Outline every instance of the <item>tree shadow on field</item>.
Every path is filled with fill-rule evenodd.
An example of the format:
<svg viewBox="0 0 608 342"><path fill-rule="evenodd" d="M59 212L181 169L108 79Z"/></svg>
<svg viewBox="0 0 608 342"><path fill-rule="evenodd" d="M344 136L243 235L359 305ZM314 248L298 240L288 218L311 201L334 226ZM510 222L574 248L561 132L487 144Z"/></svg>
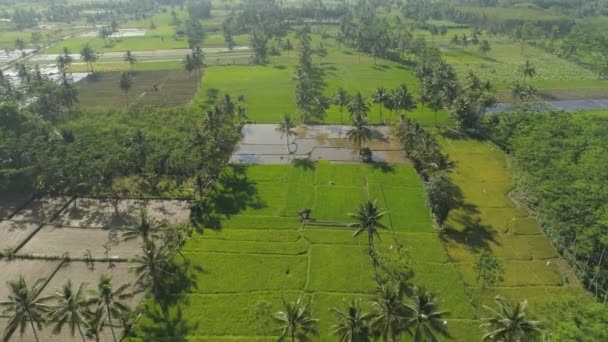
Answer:
<svg viewBox="0 0 608 342"><path fill-rule="evenodd" d="M451 242L463 245L470 250L476 252L482 249L490 249L490 243L499 245L500 244L496 239L497 232L490 226L482 223L479 214L479 209L476 205L466 202L461 188L452 183L450 188L445 191L447 195L447 204L450 209L441 219L444 220L448 218L449 211L449 221L443 223L441 238L445 242Z"/></svg>
<svg viewBox="0 0 608 342"><path fill-rule="evenodd" d="M162 278L160 286L152 294L152 300L146 303L145 307L136 332L137 337L141 337L146 341L159 340L182 341L186 341L188 336L199 327L198 322L193 322L184 318L181 308L189 306L189 298L187 294L192 292L198 288L197 274L205 272L200 266L192 265L187 259L182 263L172 262L168 270L170 276Z"/></svg>
<svg viewBox="0 0 608 342"><path fill-rule="evenodd" d="M260 198L256 184L248 178L246 172L248 166L240 165L231 165L222 175L213 190L209 192L202 208L193 207L191 221L200 233L205 228L220 230L222 227L222 219L229 219L247 209L261 209L267 207L267 203Z"/></svg>
<svg viewBox="0 0 608 342"><path fill-rule="evenodd" d="M317 165L317 162L308 158L297 158L292 161L293 166L304 170L315 170Z"/></svg>
<svg viewBox="0 0 608 342"><path fill-rule="evenodd" d="M370 164L373 170L379 170L384 173L395 173L395 169L394 166L386 162L375 162Z"/></svg>

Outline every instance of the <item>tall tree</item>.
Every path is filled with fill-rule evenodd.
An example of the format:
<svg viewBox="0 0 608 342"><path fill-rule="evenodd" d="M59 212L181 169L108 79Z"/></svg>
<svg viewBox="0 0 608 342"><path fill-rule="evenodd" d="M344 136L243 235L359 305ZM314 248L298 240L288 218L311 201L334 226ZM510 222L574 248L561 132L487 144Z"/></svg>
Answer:
<svg viewBox="0 0 608 342"><path fill-rule="evenodd" d="M489 311L492 317L482 318L482 327L486 328L487 332L482 338L483 341L510 342L525 341L530 341L543 334L542 325L539 321L530 320L526 317L527 299L514 305L504 297L496 296L495 300L497 307L496 309L489 307L483 306Z"/></svg>
<svg viewBox="0 0 608 342"><path fill-rule="evenodd" d="M356 299L349 302L344 301L344 304L343 308L332 307L331 310L336 316L338 320L337 324L332 326L330 332L333 335L337 335L340 342L366 342L371 341L371 333L369 323L371 316L369 313L365 313L362 309L360 300Z"/></svg>
<svg viewBox="0 0 608 342"><path fill-rule="evenodd" d="M119 81L119 86L122 91L124 91L125 95L125 101L126 99L125 105L127 109L129 106L129 98L128 93L129 95L129 90L131 89L133 84L133 80L130 73L126 72L123 72Z"/></svg>
<svg viewBox="0 0 608 342"><path fill-rule="evenodd" d="M295 131L294 133L293 129L295 126L295 122L290 115L286 114L285 113L279 124L276 130L281 133L281 138L285 137L286 139L286 145L289 153L291 154L293 153L290 149L290 136L295 135Z"/></svg>
<svg viewBox="0 0 608 342"><path fill-rule="evenodd" d="M357 229L352 236L358 236L363 233L367 233L368 237L368 246L370 254L373 253L374 247L374 238L379 236L379 229L389 229L381 221L384 216L388 213L387 211L378 207L376 201L367 200L359 206L356 213L351 213L347 214L356 221L353 223L349 224L349 227Z"/></svg>
<svg viewBox="0 0 608 342"><path fill-rule="evenodd" d="M86 284L82 283L76 290L73 286L71 280L69 280L51 298L56 303L50 306L48 316L50 321L54 325L53 332L59 334L66 323L69 327L71 336L74 337L77 329L83 341L87 342L82 327L86 323L89 312L90 301L85 296L84 289Z"/></svg>
<svg viewBox="0 0 608 342"><path fill-rule="evenodd" d="M382 123L382 108L386 102L389 97L389 94L384 87L380 86L375 89L372 95L371 100L372 98L372 103L378 104L380 113L380 120Z"/></svg>
<svg viewBox="0 0 608 342"><path fill-rule="evenodd" d="M110 276L103 274L100 278L97 289L97 291L93 291L93 297L91 301L100 311L101 315L100 319L103 323L106 319L111 330L114 342L118 341L114 328L114 326L112 318L119 318L123 312L131 310L124 302L128 298L132 297L132 293L127 292L131 284L124 284L116 289L113 288L112 283L112 279Z"/></svg>
<svg viewBox="0 0 608 342"><path fill-rule="evenodd" d="M403 111L405 112L410 111L416 108L416 103L412 95L405 84L402 84L392 91L385 101L385 104L390 101L391 109L398 111Z"/></svg>
<svg viewBox="0 0 608 342"><path fill-rule="evenodd" d="M361 93L357 92L352 98L348 107L351 117L354 117L358 115L364 118L366 117L369 111L369 107L367 102Z"/></svg>
<svg viewBox="0 0 608 342"><path fill-rule="evenodd" d="M123 57L123 60L129 64L129 68L131 71L137 62L137 59L135 55L129 50L127 50Z"/></svg>
<svg viewBox="0 0 608 342"><path fill-rule="evenodd" d="M398 341L401 334L408 331L408 327L406 321L410 315L403 303L404 299L404 292L401 284L390 283L380 284L378 294L372 299L371 304L370 325L373 332L377 335L385 342Z"/></svg>
<svg viewBox="0 0 608 342"><path fill-rule="evenodd" d="M532 78L536 75L536 69L535 67L530 60L526 60L525 63L520 66L520 71L523 76L523 81L525 82L527 77Z"/></svg>
<svg viewBox="0 0 608 342"><path fill-rule="evenodd" d="M445 311L438 311L438 307L439 301L437 297L423 288L412 287L411 304L405 304L410 312L410 316L407 320L407 326L411 326L414 331L414 341L437 341L436 332L448 338L447 322L443 319L447 312Z"/></svg>
<svg viewBox="0 0 608 342"><path fill-rule="evenodd" d="M90 74L94 74L94 70L93 66L96 61L97 61L98 57L97 53L95 51L88 42L80 51L81 58L88 66Z"/></svg>
<svg viewBox="0 0 608 342"><path fill-rule="evenodd" d="M153 295L157 295L160 293L163 277L171 276L171 272L168 271L170 259L167 251L163 246L159 246L152 240L148 240L142 244L142 254L135 257L132 261L133 265L131 268L137 277L134 285L140 290L151 289Z"/></svg>
<svg viewBox="0 0 608 342"><path fill-rule="evenodd" d="M343 124L343 108L349 105L351 100L351 99L346 90L342 88L339 88L335 96L334 95L333 103L338 106L339 106L340 112L340 123Z"/></svg>
<svg viewBox="0 0 608 342"><path fill-rule="evenodd" d="M292 342L299 341L308 341L311 335L318 335L318 319L313 318L308 303L304 303L302 299L298 297L298 300L294 302L288 302L283 299L283 310L274 314L274 320L281 326L277 330L280 334L280 341L282 341L289 337Z"/></svg>
<svg viewBox="0 0 608 342"><path fill-rule="evenodd" d="M356 114L353 118L352 127L347 131L346 136L348 140L352 141L358 151L361 152L363 143L371 139L372 137L372 133L370 129L367 125L367 119L360 114Z"/></svg>
<svg viewBox="0 0 608 342"><path fill-rule="evenodd" d="M0 302L0 307L4 308L3 314L10 316L5 329L3 340L7 341L12 334L19 328L20 334L24 333L28 323L32 330L36 341L39 342L37 331L40 330L45 322L45 315L48 310L48 306L44 303L48 298L39 297L45 283L45 279L39 279L30 287L28 287L24 277L20 276L17 280L7 282L9 292L8 301Z"/></svg>
<svg viewBox="0 0 608 342"><path fill-rule="evenodd" d="M122 233L122 237L123 241L127 241L139 238L143 238L142 239L144 243L154 238L158 237L161 228L159 223L154 219L150 217L146 208L142 207L139 212L139 222L135 225L131 225L125 229Z"/></svg>

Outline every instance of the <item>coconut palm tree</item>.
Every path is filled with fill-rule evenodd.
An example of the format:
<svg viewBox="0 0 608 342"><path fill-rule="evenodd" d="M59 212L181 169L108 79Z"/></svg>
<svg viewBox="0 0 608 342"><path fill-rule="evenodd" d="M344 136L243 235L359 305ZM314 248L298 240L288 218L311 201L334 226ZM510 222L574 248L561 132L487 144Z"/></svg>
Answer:
<svg viewBox="0 0 608 342"><path fill-rule="evenodd" d="M130 267L137 277L134 285L138 287L142 290L147 288L151 288L153 293L158 293L161 277L166 276L171 274L167 270L169 262L169 256L166 249L155 244L153 240L148 240L142 244L142 254L135 257L132 261L134 266Z"/></svg>
<svg viewBox="0 0 608 342"><path fill-rule="evenodd" d="M243 106L237 106L235 113L236 119L239 124L239 125L243 125L248 121L248 117L246 108Z"/></svg>
<svg viewBox="0 0 608 342"><path fill-rule="evenodd" d="M86 330L85 331L85 336L88 338L93 339L97 342L100 342L100 334L104 327L103 323L104 311L103 309L97 308L94 312L90 312L85 323Z"/></svg>
<svg viewBox="0 0 608 342"><path fill-rule="evenodd" d="M340 88L333 99L333 103L338 106L339 106L340 110L340 123L343 124L343 109L344 107L349 105L351 100L350 96L348 95L347 91L342 88Z"/></svg>
<svg viewBox="0 0 608 342"><path fill-rule="evenodd" d="M45 283L45 279L39 279L30 287L28 287L24 277L20 276L17 280L7 282L9 290L8 301L0 302L0 307L4 308L3 314L11 316L6 326L3 340L7 340L14 332L18 327L21 335L25 332L28 322L32 330L36 341L40 341L36 331L42 329L42 326L45 321L45 314L49 307L44 303L48 298L40 297L40 293Z"/></svg>
<svg viewBox="0 0 608 342"><path fill-rule="evenodd" d="M522 73L523 77L523 81L525 82L527 77L533 78L536 74L536 69L535 67L530 60L526 60L524 64L520 66L520 72Z"/></svg>
<svg viewBox="0 0 608 342"><path fill-rule="evenodd" d="M118 341L114 328L112 318L116 318L120 317L121 313L130 310L128 306L123 302L134 295L126 291L130 288L130 284L124 284L116 289L113 288L112 283L112 278L107 275L102 275L99 281L97 291L93 291L93 296L91 303L95 305L99 311L101 324L107 319L111 330L114 341Z"/></svg>
<svg viewBox="0 0 608 342"><path fill-rule="evenodd" d="M412 110L416 108L416 103L412 95L405 84L402 84L392 91L390 95L390 100L392 104L393 109L400 111L408 111Z"/></svg>
<svg viewBox="0 0 608 342"><path fill-rule="evenodd" d="M87 317L89 313L90 300L85 297L84 290L86 284L82 283L76 290L72 285L72 283L70 280L50 298L55 301L54 305L50 306L48 317L50 322L53 322L54 327L53 330L54 333L60 333L64 326L68 324L71 336L74 337L77 329L83 341L87 342L81 325L86 325Z"/></svg>
<svg viewBox="0 0 608 342"><path fill-rule="evenodd" d="M380 86L375 89L373 93L371 98L373 103L378 104L380 112L380 121L382 121L382 108L386 102L389 97L389 94L384 87Z"/></svg>
<svg viewBox="0 0 608 342"><path fill-rule="evenodd" d="M94 75L94 70L93 66L96 61L97 61L98 56L97 54L91 46L87 43L81 50L80 52L81 58L87 64L89 68L89 72Z"/></svg>
<svg viewBox="0 0 608 342"><path fill-rule="evenodd" d="M153 238L157 237L160 229L160 224L154 219L149 217L147 210L144 206L140 209L139 220L139 224L131 226L125 229L122 234L122 240L127 241L132 240L138 238L142 238L144 242L148 241Z"/></svg>
<svg viewBox="0 0 608 342"><path fill-rule="evenodd" d="M361 308L360 300L356 299L349 302L344 302L344 309L333 307L330 310L338 317L338 323L331 327L330 334L338 336L340 342L366 342L371 340L371 332L369 326L369 321L371 317L369 313L365 313Z"/></svg>
<svg viewBox="0 0 608 342"><path fill-rule="evenodd" d="M346 136L349 140L353 142L357 150L361 151L363 143L371 139L372 133L370 129L367 125L367 119L363 116L357 113L353 118L353 127L347 131Z"/></svg>
<svg viewBox="0 0 608 342"><path fill-rule="evenodd" d="M318 320L313 318L308 303L304 303L300 297L296 302L288 302L283 299L283 310L275 313L273 317L280 326L280 328L276 330L281 333L279 341L283 341L289 337L292 342L299 341L309 341L311 335L318 335Z"/></svg>
<svg viewBox="0 0 608 342"><path fill-rule="evenodd" d="M285 137L286 139L287 148L290 154L292 153L289 146L290 146L290 142L289 140L290 136L295 135L295 131L294 133L293 129L295 126L295 121L288 114L284 114L284 115L279 124L276 130L281 133L281 138Z"/></svg>
<svg viewBox="0 0 608 342"><path fill-rule="evenodd" d="M538 321L530 320L526 317L527 299L514 305L506 299L500 296L496 296L494 300L497 305L497 310L490 307L484 306L492 315L492 317L482 318L482 327L486 328L488 332L481 339L487 341L513 342L524 341L530 341L543 333L542 324Z"/></svg>
<svg viewBox="0 0 608 342"><path fill-rule="evenodd" d="M123 57L123 60L128 63L129 63L129 68L132 69L137 62L137 59L135 55L129 50L127 50Z"/></svg>
<svg viewBox="0 0 608 342"><path fill-rule="evenodd" d="M228 94L225 94L222 100L222 107L226 115L230 116L234 115L235 111L235 106L236 106L235 102L232 97Z"/></svg>
<svg viewBox="0 0 608 342"><path fill-rule="evenodd" d="M358 115L362 117L367 117L367 115L369 111L369 107L366 100L364 98L360 92L357 92L353 98L352 98L348 107L348 109L352 117L354 117Z"/></svg>
<svg viewBox="0 0 608 342"><path fill-rule="evenodd" d="M411 315L406 321L406 326L414 328L414 341L418 342L425 341L437 341L435 334L436 332L444 336L449 336L447 329L447 322L443 319L447 312L437 310L439 301L437 297L423 288L413 287L411 296L412 304L405 304Z"/></svg>
<svg viewBox="0 0 608 342"><path fill-rule="evenodd" d="M349 213L350 218L354 218L356 222L349 224L349 227L356 228L353 236L358 236L362 233L366 232L368 235L368 245L370 253L373 251L374 245L374 238L379 235L378 229L389 229L385 225L380 222L381 220L388 212L383 209L378 208L376 201L367 200L360 205L356 213Z"/></svg>
<svg viewBox="0 0 608 342"><path fill-rule="evenodd" d="M372 332L386 342L398 340L400 335L408 331L408 327L406 321L410 316L408 311L403 302L404 298L404 292L401 285L392 283L386 283L380 285L378 294L371 301L370 325Z"/></svg>
<svg viewBox="0 0 608 342"><path fill-rule="evenodd" d="M133 84L133 81L130 73L126 72L123 72L119 81L119 88L125 92L126 104L127 109L129 105L129 99L128 94Z"/></svg>

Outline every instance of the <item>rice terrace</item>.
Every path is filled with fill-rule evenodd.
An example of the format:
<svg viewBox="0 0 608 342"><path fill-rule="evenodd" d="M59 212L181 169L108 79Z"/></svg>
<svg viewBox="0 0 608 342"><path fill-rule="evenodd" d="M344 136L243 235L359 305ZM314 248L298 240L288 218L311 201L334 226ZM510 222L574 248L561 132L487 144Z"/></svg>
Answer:
<svg viewBox="0 0 608 342"><path fill-rule="evenodd" d="M417 341L607 341L608 337L608 53L608 5L602 1L514 0L287 0L5 0L0 2L0 191L0 325L3 341L96 341L100 342L179 341Z"/></svg>

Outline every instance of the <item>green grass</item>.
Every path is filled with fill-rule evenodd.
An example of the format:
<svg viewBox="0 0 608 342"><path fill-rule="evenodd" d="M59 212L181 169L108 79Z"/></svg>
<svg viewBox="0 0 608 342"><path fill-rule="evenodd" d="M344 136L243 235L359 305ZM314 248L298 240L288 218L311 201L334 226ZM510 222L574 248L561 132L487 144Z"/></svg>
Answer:
<svg viewBox="0 0 608 342"><path fill-rule="evenodd" d="M410 165L400 165L381 169L366 165L342 165L319 162L311 169L281 165L240 166L228 169L226 174L240 186L236 189L227 184L218 189L216 208L220 213L221 229L196 233L183 250L196 284L170 308L170 317L185 329L172 330L151 318L155 306L153 302L146 303L148 311L136 329L143 339L154 331L155 337L168 331L175 338L181 336L188 340L214 340L253 341L270 334L257 330L251 319L251 311L260 300L269 301L273 313L280 309L281 297L290 300L300 296L311 301L313 315L320 320L320 334L313 341L334 341L328 331L336 320L329 308L341 305L342 299L361 298L367 308L367 301L376 291L373 263L367 252L367 236L353 237L354 228L302 226L296 215L297 208L310 207L314 219L349 223L348 212L353 212L365 198L377 196L376 190L386 187L393 190L386 199L383 194L379 206L391 207L391 212L404 213L390 219L395 227L419 227L415 229L383 230L377 242L379 250L390 251L400 244L415 272L414 282L439 293L443 301L440 308L451 311L450 319L472 318L472 308L467 299L464 284L459 278L432 226L428 209L424 205L422 184ZM453 332L458 336L463 334L456 325ZM277 328L272 322L270 331Z"/></svg>
<svg viewBox="0 0 608 342"><path fill-rule="evenodd" d="M285 113L297 116L297 110L295 100L295 83L292 79L298 57L292 52L289 57L285 54L271 58L268 65L260 66L239 65L235 66L210 66L204 77L198 104L209 106L215 101L220 93L226 93L245 96L247 100L248 113L251 120L258 123L276 123ZM313 47L322 42L328 50L328 56L322 59L316 56L313 61L324 81L323 95L332 98L340 87L353 94L359 91L369 99L374 89L380 86L391 89L405 83L409 90L416 94L418 84L413 74L414 69L411 65L380 59L376 60L339 44L332 39L322 40L319 35L312 35ZM338 106L331 106L321 121L327 123L349 123L348 113L341 114ZM419 105L414 111L405 114L426 125L434 124L434 113ZM383 120L396 120L397 114L384 109L381 116L379 107L370 104L369 120L373 123L379 123ZM446 111L439 112L439 124L445 124L449 122ZM290 40L295 41L291 34Z"/></svg>

